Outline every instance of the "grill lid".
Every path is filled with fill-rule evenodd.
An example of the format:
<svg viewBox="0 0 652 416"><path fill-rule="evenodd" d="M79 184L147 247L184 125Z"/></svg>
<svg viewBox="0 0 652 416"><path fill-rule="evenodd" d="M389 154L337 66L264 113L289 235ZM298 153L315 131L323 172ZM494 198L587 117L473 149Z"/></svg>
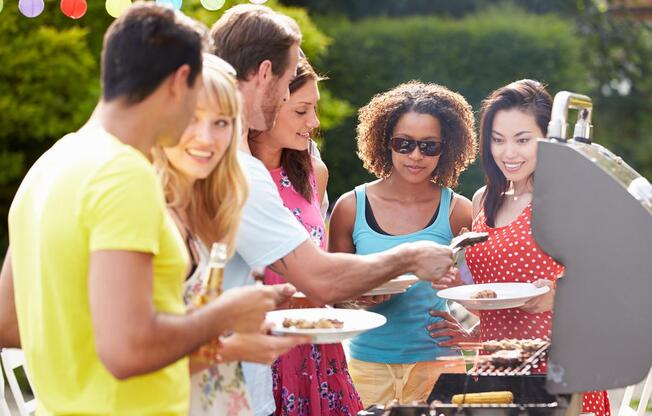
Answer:
<svg viewBox="0 0 652 416"><path fill-rule="evenodd" d="M565 275L559 281L555 300L551 348L549 355L547 389L554 394L617 388L636 383L645 377L652 362L652 187L647 180L607 149L589 141L591 105L589 97L564 92L556 95L553 107L553 117L548 133L548 140L542 139L538 146L532 214L533 235L540 246L555 259L565 265ZM579 109L579 126L575 128L576 138L567 141L564 136L568 107Z"/></svg>

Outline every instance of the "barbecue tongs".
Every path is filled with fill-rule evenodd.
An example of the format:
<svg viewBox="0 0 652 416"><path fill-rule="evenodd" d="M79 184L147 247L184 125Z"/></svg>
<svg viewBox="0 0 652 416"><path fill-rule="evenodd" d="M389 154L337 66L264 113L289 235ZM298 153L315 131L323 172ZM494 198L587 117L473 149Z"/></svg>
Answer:
<svg viewBox="0 0 652 416"><path fill-rule="evenodd" d="M449 246L453 253L453 258L454 264L458 264L459 257L463 249L485 241L488 239L489 235L485 232L474 232L470 231L459 235L457 237L453 238Z"/></svg>

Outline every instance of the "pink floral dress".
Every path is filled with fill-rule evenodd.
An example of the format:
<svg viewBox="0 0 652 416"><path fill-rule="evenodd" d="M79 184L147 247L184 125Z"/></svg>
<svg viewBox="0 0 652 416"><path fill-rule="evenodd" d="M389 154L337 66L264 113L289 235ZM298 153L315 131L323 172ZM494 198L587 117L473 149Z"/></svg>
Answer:
<svg viewBox="0 0 652 416"><path fill-rule="evenodd" d="M541 249L533 238L531 226L531 202L513 222L502 227L488 227L483 210L473 222L473 231L490 233L488 240L467 249L465 256L467 264L473 276L474 283L525 282L533 282L538 279L545 279L555 282L565 269ZM480 311L480 335L481 341L515 338L523 339L540 338L549 338L552 325L552 312L529 313L517 308ZM590 412L598 416L610 416L610 406L606 390L584 393L583 412ZM532 371L546 373L546 363Z"/></svg>
<svg viewBox="0 0 652 416"><path fill-rule="evenodd" d="M355 415L364 408L349 374L342 344L336 344L314 345L310 344L297 347L280 357L272 366L273 386L276 405L276 415L290 416L345 415ZM278 168L270 171L284 204L295 216L300 223L305 227L314 243L325 250L326 246L326 228L320 213L320 203L314 174L309 175L312 189L312 201L308 202L295 190L283 168ZM273 284L286 283L285 279L268 269L265 273L265 284Z"/></svg>

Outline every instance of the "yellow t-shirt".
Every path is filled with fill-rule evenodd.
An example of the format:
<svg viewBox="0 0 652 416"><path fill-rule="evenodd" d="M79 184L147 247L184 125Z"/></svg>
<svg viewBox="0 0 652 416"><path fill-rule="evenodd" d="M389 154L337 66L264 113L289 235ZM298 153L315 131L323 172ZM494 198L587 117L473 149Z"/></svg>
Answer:
<svg viewBox="0 0 652 416"><path fill-rule="evenodd" d="M183 359L159 371L121 381L114 378L102 364L96 351L88 297L88 274L90 253L101 250L127 250L154 254L153 298L156 309L161 312L183 315L182 288L188 258L184 243L166 210L163 193L154 168L141 153L113 137L95 124L62 138L35 163L24 179L12 203L9 215L9 228L17 312L22 346L38 404L37 414L188 415L189 377L187 360Z"/></svg>

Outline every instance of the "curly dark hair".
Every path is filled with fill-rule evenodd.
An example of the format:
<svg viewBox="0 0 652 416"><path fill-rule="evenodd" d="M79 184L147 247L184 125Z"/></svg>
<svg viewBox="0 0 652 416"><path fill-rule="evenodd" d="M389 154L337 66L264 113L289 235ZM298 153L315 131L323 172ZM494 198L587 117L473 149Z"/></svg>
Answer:
<svg viewBox="0 0 652 416"><path fill-rule="evenodd" d="M471 107L462 95L451 91L444 86L416 81L410 81L383 93L375 95L368 104L360 109L358 113L357 140L359 158L363 161L364 167L379 178L387 178L393 169L390 142L395 126L402 115L411 112L430 115L438 119L441 125L442 138L444 145L439 161L432 175L432 181L443 187L457 187L459 175L475 160L477 146L474 126L475 122Z"/></svg>

